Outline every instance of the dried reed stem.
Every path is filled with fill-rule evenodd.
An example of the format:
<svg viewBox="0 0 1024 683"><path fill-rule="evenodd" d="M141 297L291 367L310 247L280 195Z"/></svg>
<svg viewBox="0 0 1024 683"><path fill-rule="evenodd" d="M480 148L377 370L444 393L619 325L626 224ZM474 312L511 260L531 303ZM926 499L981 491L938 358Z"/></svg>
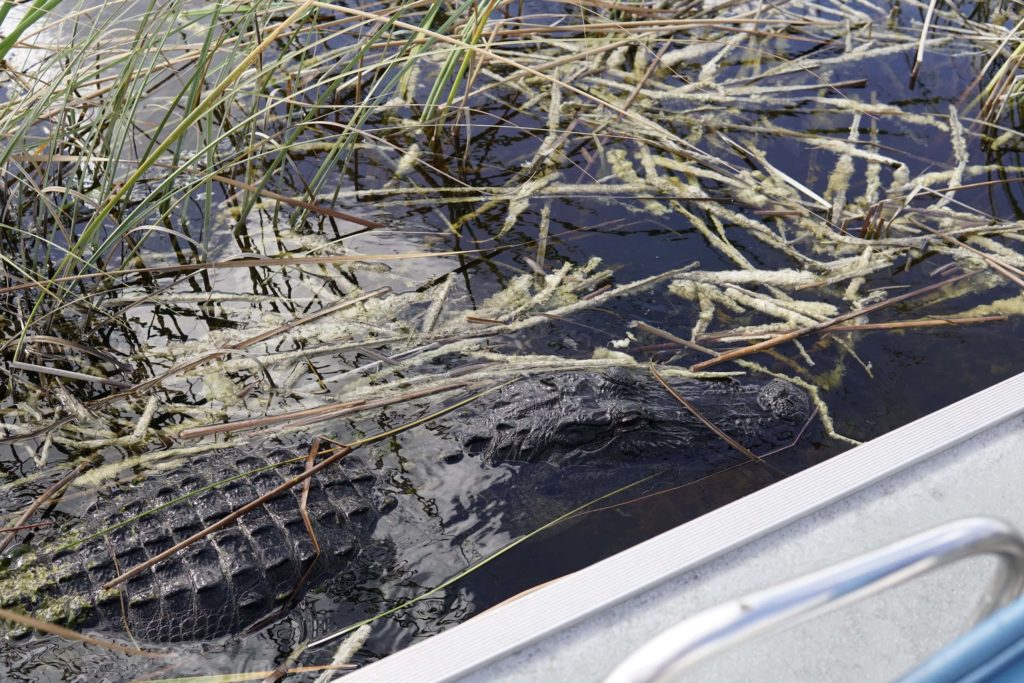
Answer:
<svg viewBox="0 0 1024 683"><path fill-rule="evenodd" d="M967 272L886 300L878 303L867 306L833 318L824 322L782 334L744 348L726 352L716 357L694 364L690 369L695 372L700 371L718 364L747 356L779 345L810 333L823 331L837 324L935 290L969 277L973 273Z"/></svg>

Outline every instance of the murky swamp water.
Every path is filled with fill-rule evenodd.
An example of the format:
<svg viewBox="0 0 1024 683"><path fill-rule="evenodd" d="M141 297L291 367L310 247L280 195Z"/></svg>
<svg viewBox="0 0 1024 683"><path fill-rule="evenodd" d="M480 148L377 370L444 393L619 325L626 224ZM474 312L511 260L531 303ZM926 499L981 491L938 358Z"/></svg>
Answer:
<svg viewBox="0 0 1024 683"><path fill-rule="evenodd" d="M709 207L717 205L785 232L788 206L751 203L712 177L695 181L712 199L686 202L659 189L643 159L661 144L653 132L625 135L621 124L602 132L585 109L559 111L558 130L569 131L552 161L537 165L551 124L549 107L531 102L532 89L499 82L458 122L431 147L381 117L377 144L362 145L321 194L324 202L384 225L373 229L315 213L291 226L295 208L267 202L236 227L234 189L216 185L217 230L203 230L206 204L194 195L183 200L173 226L192 241L156 231L145 238L147 265L219 261L240 255L366 256L365 261L276 268L213 269L176 281L142 276L111 292L105 310L116 313L114 323L71 309L56 318L50 333L108 351L125 364L124 381L143 382L200 353L211 333L223 344L378 287L425 297L446 285L446 323L474 330L489 325L487 301L524 276L582 267L595 257L613 273L600 284L622 285L699 262L699 272L801 269L798 254L823 258L813 235L790 227L782 251ZM848 140L855 120L859 149L902 163L881 168L883 187L899 172L911 179L957 167L949 106L959 107L989 54L954 36L930 49L914 87L907 82L922 18L919 7L863 4L862 14L906 43L875 55L871 25L851 25L850 35L815 36L816 42L770 38L726 52L694 53L660 76L662 100L638 98L646 117L662 116L663 127L756 182L776 172L833 201L838 152L816 142ZM999 314L1004 318L985 323L824 333L750 357L761 369L725 364L715 369L797 377L818 388L838 435L863 442L1022 371L1020 288L933 241L866 272L856 301L868 304L874 293L901 294L972 267L980 272L935 294L911 299L855 322L875 323ZM435 436L412 431L373 449L372 462L396 474L386 485L418 506L388 526L403 559L389 575L337 581L309 595L289 616L253 635L175 647L170 661L148 661L41 636L0 644L4 680L116 680L273 669L304 643L417 596L511 541L483 510L473 509L474 492L500 484L505 473L437 462ZM777 480L779 475L752 462L703 479L647 483L534 537L436 594L376 623L354 662L369 662L462 621L518 593L601 559ZM271 358L266 366L242 361L179 374L154 391L162 407L153 428L205 424L294 410L342 399L375 360L408 350L393 326L362 330L354 317L312 336L273 341L251 354ZM702 324L700 296L684 297L666 280L591 308L485 339L474 353L440 355L418 369L437 374L507 356L591 360L598 348L623 353L635 360L687 367L707 357L630 325L634 320L687 339L725 351L743 342L719 342L713 334L773 320L762 311L719 304ZM988 236L1004 260L1024 252L1010 229L1024 218L1019 142L994 149L966 115L962 135L969 164L985 168L956 183L956 208L1008 229ZM15 514L57 479L47 468L88 459L109 465L197 441L181 440L76 448L66 441L24 437L0 447L1 510ZM205 437L208 442L235 440L250 449L282 445L300 450L314 432L343 440L392 428L457 398L448 394L368 415L324 421L304 431ZM645 71L631 62L699 44L679 33L665 52L658 38L575 76L578 87L628 96L630 85L615 90L613 73ZM795 444L769 456L775 470L794 474L850 447L815 419ZM317 168L314 147L274 180L273 191L299 197ZM489 204L481 188L516 188L555 172L514 213L509 200ZM0 315L0 339L15 338L32 294L18 292ZM872 194L871 156L854 157L845 192L849 198ZM850 279L786 291L810 301L842 302ZM6 424L16 424L22 402L46 403L29 384L3 395ZM798 70L759 80L755 74L805 57L812 50L823 60L819 72ZM820 222L853 238L864 238L866 219L839 220L817 205ZM92 498L88 492L45 512L40 519L72 520ZM84 404L108 395L110 387L69 381L66 390ZM775 92L730 94L739 82L806 89L807 97ZM119 403L108 425L136 421L146 401ZM723 89L687 90L713 56L720 61L711 79ZM525 3L524 15L571 18L560 4ZM395 322L418 326L430 299L397 310ZM302 666L329 660L331 646L302 654ZM419 162L399 174L399 159L419 145ZM123 482L147 470L138 459L115 477ZM442 255L384 261L380 255L446 252ZM850 102L882 102L892 109L846 106ZM413 117L400 102L388 116ZM53 407L39 410L49 419L63 415ZM19 240L8 233L3 248L12 250ZM863 47L868 57L843 59ZM103 436L80 431L78 441ZM735 251L722 251L722 235Z"/></svg>

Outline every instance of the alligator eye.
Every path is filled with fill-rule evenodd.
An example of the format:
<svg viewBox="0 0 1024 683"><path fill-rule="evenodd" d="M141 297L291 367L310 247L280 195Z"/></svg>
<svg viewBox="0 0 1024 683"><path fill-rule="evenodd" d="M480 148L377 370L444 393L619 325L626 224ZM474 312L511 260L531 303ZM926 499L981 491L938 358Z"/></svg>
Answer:
<svg viewBox="0 0 1024 683"><path fill-rule="evenodd" d="M619 427L632 428L638 427L642 422L642 416L638 413L628 413L618 418L618 423Z"/></svg>

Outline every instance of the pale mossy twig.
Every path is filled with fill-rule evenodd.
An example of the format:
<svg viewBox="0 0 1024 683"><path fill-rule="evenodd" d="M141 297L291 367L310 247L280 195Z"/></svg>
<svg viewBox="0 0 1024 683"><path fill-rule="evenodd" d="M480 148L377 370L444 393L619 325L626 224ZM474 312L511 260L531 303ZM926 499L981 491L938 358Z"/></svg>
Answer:
<svg viewBox="0 0 1024 683"><path fill-rule="evenodd" d="M240 439L229 440L217 442L212 441L190 446L182 446L154 451L140 455L127 457L121 460L105 464L83 473L77 480L77 486L94 487L114 477L120 472L139 467L152 468L161 462L174 462L167 467L180 467L180 462L174 459L192 455L196 455L220 449L243 445L244 441Z"/></svg>
<svg viewBox="0 0 1024 683"><path fill-rule="evenodd" d="M874 311L935 290L954 283L973 275L970 271L938 282L933 283L904 294L846 313L816 324L779 335L768 340L743 348L723 353L716 357L699 362L692 366L691 370L701 370L720 363L733 360L767 349L774 347L803 335L825 329L831 326L866 314Z"/></svg>
<svg viewBox="0 0 1024 683"><path fill-rule="evenodd" d="M990 315L988 316L962 316L927 318L923 319L894 321L875 323L841 324L830 327L828 331L833 332L865 331L880 330L894 330L965 325L1007 321L1010 317L1006 315Z"/></svg>
<svg viewBox="0 0 1024 683"><path fill-rule="evenodd" d="M198 438L224 432L235 432L287 422L304 426L350 414L374 410L392 405L446 392L455 391L466 387L468 382L454 382L456 383L438 384L432 383L425 389L404 392L392 397L370 400L364 398L333 403L313 408L227 423L188 428L179 433L180 438Z"/></svg>
<svg viewBox="0 0 1024 683"><path fill-rule="evenodd" d="M923 63L928 32L935 12L935 8L937 4L937 0L929 0L926 11L916 52L910 75L910 83L912 88L916 81L921 67Z"/></svg>
<svg viewBox="0 0 1024 683"><path fill-rule="evenodd" d="M445 305L449 303L447 299L455 280L453 273L444 278L444 279L439 287L434 288L431 297L431 303L424 316L421 331L425 334L432 332Z"/></svg>
<svg viewBox="0 0 1024 683"><path fill-rule="evenodd" d="M748 360L740 359L736 363L752 372L781 379L797 385L807 391L819 415L826 433L834 439L853 445L860 445L861 442L838 433L835 429L828 406L821 397L819 388L797 376L789 376L771 371L760 364Z"/></svg>
<svg viewBox="0 0 1024 683"><path fill-rule="evenodd" d="M365 624L353 632L344 640L340 643L333 656L331 662L331 667L343 667L348 666L351 660L368 639L372 631L372 624ZM330 675L328 671L324 671L317 679L314 683L329 683Z"/></svg>

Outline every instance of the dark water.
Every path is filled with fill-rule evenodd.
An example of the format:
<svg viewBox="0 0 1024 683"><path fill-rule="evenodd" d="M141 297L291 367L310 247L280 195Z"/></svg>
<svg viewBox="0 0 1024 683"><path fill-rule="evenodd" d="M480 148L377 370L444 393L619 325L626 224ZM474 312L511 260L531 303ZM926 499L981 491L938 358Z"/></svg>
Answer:
<svg viewBox="0 0 1024 683"><path fill-rule="evenodd" d="M421 272L394 261L388 274L337 266L318 273L257 269L195 276L176 292L232 291L283 296L279 303L140 303L127 310L128 325L87 325L71 312L57 324L90 344L127 358L143 348L202 338L211 331L246 327L252 309L294 317L318 308L320 287L340 296L349 284L369 287L387 283L399 290L429 287L454 271L453 300L469 310L535 266L543 201L532 202L511 231L501 234L506 203L471 218L456 236L445 226L477 205L444 203L440 187L502 187L536 156L545 128L545 112L522 113L526 95L515 88L499 88L478 103L471 123L442 138L428 158L436 170L417 169L404 181L408 186L439 188L438 193L384 202L372 195L344 200L343 209L386 222L386 228L370 232L329 218L307 217L299 232L329 240L342 238L363 252L481 249L485 252L429 262ZM524 590L583 567L746 494L843 451L849 444L829 437L816 419L796 444L769 457L775 471L751 463L699 481L656 481L621 495L516 547L443 591L377 623L357 662L371 661L446 628ZM393 576L368 578L357 586L342 579L307 598L290 616L252 636L176 648L170 665L154 664L40 636L1 646L2 675L11 680L102 680L272 669L300 644L419 594L500 547L508 538L482 540L473 554L452 541L481 519L446 519L464 491L452 480L431 488L424 482L433 472L413 465L407 471L413 495L424 498L422 525L440 525L441 531L404 530L412 550ZM877 436L1021 371L1023 326L1019 317L989 324L854 333L855 360L826 334L803 339L814 366L809 368L792 344L752 358L772 371L801 377L820 387L838 433L860 441ZM683 215L648 213L638 198L612 190L602 195L572 194L550 198L550 233L543 270L600 257L620 284L699 261L707 271L736 268ZM916 113L945 115L962 96L987 57L964 46L930 52L914 88L908 82L914 33L907 28L907 50L886 57L832 65L822 74L797 73L777 80L792 85L865 80L865 84L825 96L885 102ZM581 358L627 335L629 322L639 320L687 339L698 315L697 306L659 286L491 343L493 350ZM746 169L751 161L735 154L722 139L769 123L781 129L846 139L851 121L849 113L792 95L784 105L772 102L724 114L717 132L710 117L700 147ZM272 244L299 253L271 219L249 223L234 237L201 234L201 202L185 203L179 227L204 248L154 234L146 248L191 262L237 253L266 252ZM876 126L879 150L907 164L911 177L954 165L948 133L897 117L862 118L864 137ZM819 193L824 193L836 154L807 145L799 136L761 132L755 135L769 163ZM871 322L957 315L973 306L1017 295L1017 285L1002 282L947 301L924 297L882 310ZM936 280L935 270L952 263L949 254L922 250L867 278L863 291L889 287L900 293ZM955 198L984 215L1003 220L1024 220L1024 194L1018 182L960 190ZM330 182L343 190L375 190L390 182L393 168L372 150L358 152L349 168ZM581 133L561 163L563 182L585 182L609 173ZM664 340L641 335L627 351L637 360L687 366L704 358L684 348L656 348ZM758 268L800 267L785 254L770 250L744 230L728 230L733 245ZM22 444L0 450L0 479L9 482L33 473L36 468ZM1020 166L1019 151L990 151L971 133L967 146L972 162ZM357 351L318 359L310 374L326 377L369 361ZM407 416L382 416L370 422L322 424L323 431L341 436L387 428ZM54 480L46 478L4 493L3 509L18 510ZM403 438L381 457L381 463L416 462L424 446ZM291 175L272 189L297 196L316 168L300 160ZM201 382L191 379L166 392L166 401L203 404ZM136 366L129 379L139 382L167 368L170 361L150 358ZM802 52L806 45L765 44L779 62ZM848 195L864 190L864 162L857 162ZM844 283L808 294L839 303ZM746 68L748 61L739 54L724 61L725 75ZM329 656L330 647L303 654L301 664L318 664ZM603 144L636 154L633 142L609 135ZM101 454L108 462L149 449L109 449ZM74 385L81 401L103 396L102 389ZM55 448L50 463L82 457L70 449ZM147 279L136 284L144 292L157 292L163 283ZM667 117L666 127L685 138L685 124ZM403 135L383 129L397 148L410 143ZM997 180L1014 172L995 170L977 180ZM242 372L231 378L241 385L259 376ZM13 318L6 318L5 338L17 332ZM295 408L284 399L275 399L272 410ZM814 48L840 54L842 43ZM757 209L735 201L735 210L752 213ZM1019 253L1019 242L995 238ZM907 9L898 21L909 27L912 17ZM687 208L708 219L697 204Z"/></svg>

